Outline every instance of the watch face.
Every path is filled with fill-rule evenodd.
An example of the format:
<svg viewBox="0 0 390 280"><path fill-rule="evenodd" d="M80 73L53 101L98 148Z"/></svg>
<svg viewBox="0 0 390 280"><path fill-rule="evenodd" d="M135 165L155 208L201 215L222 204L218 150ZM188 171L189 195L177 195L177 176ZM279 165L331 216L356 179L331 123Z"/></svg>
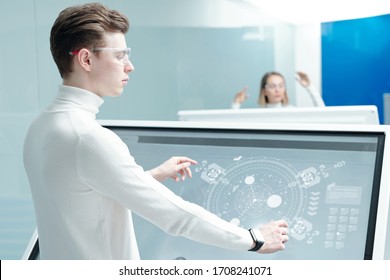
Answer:
<svg viewBox="0 0 390 280"><path fill-rule="evenodd" d="M264 241L264 238L261 231L259 230L261 229L252 229L256 237L257 241L262 242Z"/></svg>

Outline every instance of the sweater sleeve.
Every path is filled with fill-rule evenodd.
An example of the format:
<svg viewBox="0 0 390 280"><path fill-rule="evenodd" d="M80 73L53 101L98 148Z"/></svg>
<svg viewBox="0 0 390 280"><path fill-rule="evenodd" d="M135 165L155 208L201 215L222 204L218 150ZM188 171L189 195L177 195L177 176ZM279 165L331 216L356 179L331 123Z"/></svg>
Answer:
<svg viewBox="0 0 390 280"><path fill-rule="evenodd" d="M239 103L237 103L233 102L231 106L231 109L240 109L241 108L241 104Z"/></svg>
<svg viewBox="0 0 390 280"><path fill-rule="evenodd" d="M326 106L320 94L314 87L310 85L311 86L306 87L306 89L308 92L312 100L315 107L324 107Z"/></svg>
<svg viewBox="0 0 390 280"><path fill-rule="evenodd" d="M171 235L182 236L203 243L229 249L246 251L252 246L252 240L248 231L224 220L197 205L184 200L175 194L136 164L127 147L117 135L107 129L99 128L81 137L77 154L77 167L80 179L92 189L116 201L130 210L154 224Z"/></svg>

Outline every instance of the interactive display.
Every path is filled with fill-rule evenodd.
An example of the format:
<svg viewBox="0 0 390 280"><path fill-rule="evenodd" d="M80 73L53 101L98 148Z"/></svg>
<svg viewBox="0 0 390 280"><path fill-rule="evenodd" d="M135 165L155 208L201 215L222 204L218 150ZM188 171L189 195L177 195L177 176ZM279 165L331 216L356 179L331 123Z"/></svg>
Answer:
<svg viewBox="0 0 390 280"><path fill-rule="evenodd" d="M138 163L146 169L152 168L174 155L186 155L198 161L198 165L192 167L193 178L178 184L172 181L164 182L173 192L187 200L200 205L227 221L245 228L257 227L266 222L283 218L287 220L290 226L290 240L285 251L264 256L221 249L196 243L187 239L170 236L140 218L136 218L136 229L142 258L149 259L355 259L372 258L374 241L385 135L381 133L330 131L271 130L171 128L159 128L113 127L107 126L121 137ZM150 240L158 240L151 247Z"/></svg>

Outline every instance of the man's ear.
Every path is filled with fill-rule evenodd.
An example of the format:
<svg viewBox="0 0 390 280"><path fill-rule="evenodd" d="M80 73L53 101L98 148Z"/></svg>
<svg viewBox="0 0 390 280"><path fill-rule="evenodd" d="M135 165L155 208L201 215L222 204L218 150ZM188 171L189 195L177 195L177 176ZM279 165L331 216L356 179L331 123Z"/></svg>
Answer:
<svg viewBox="0 0 390 280"><path fill-rule="evenodd" d="M91 61L91 54L92 54L88 49L82 48L77 55L77 60L80 65L84 70L88 72L90 71Z"/></svg>

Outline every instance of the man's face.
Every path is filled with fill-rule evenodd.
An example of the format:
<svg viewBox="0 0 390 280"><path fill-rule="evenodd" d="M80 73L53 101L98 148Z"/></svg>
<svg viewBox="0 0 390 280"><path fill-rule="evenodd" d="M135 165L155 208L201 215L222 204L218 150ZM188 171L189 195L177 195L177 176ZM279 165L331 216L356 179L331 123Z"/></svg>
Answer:
<svg viewBox="0 0 390 280"><path fill-rule="evenodd" d="M106 96L120 96L122 93L125 85L127 85L129 72L133 71L134 69L129 57L129 51L127 47L124 34L120 33L107 33L105 36L106 46L99 46L92 52L91 59L91 72L90 72L92 91L101 97Z"/></svg>

